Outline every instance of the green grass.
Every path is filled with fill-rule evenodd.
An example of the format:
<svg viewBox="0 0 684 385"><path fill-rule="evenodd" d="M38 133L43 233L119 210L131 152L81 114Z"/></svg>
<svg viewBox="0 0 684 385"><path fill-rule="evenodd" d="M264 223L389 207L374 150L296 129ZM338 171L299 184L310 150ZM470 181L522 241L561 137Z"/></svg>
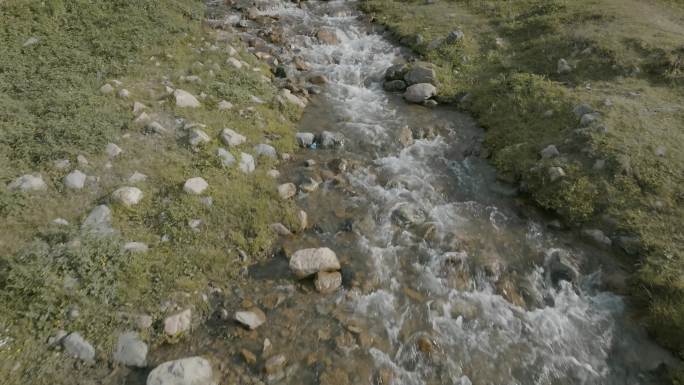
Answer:
<svg viewBox="0 0 684 385"><path fill-rule="evenodd" d="M208 293L209 285L225 288L242 279L240 269L270 254L275 237L267 225L274 222L295 223L292 204L278 200L275 181L266 174L278 161L258 158L255 174L245 175L235 168L223 168L216 155L219 132L227 126L245 135L249 143L231 152L236 155L258 143L271 143L280 153L294 151L293 122L302 111L275 102L276 89L261 76L270 76L268 69L229 35L202 27L203 3L197 0L133 1L13 1L0 2L0 186L25 173L40 172L49 187L47 192L28 194L16 193L0 187L0 303L0 376L8 383L57 384L106 377L117 332L133 327L130 319L121 314L150 314L157 323L143 335L153 348L168 341L158 323L167 315L160 304L170 301L180 307L193 307L196 321L208 310L201 295ZM142 126L133 123L132 102L137 100L149 107L146 112L170 128L175 118L205 125L212 142L197 150L190 148L184 136L144 136ZM67 357L47 347L47 338L58 329L78 331L96 347L98 364L75 372ZM107 240L84 237L79 228L84 217L96 204L109 204L119 236ZM110 193L122 185L135 170L148 176L147 181L135 185L145 193L142 202L129 209L111 202ZM195 95L206 94L199 109L178 109L164 90L163 79ZM72 168L100 177L96 187L66 192L61 180ZM203 176L211 186L204 195L214 198L211 207L181 191L186 178ZM241 59L260 71L237 70L225 64L227 43L239 49ZM128 100L100 94L99 87L117 78L132 95ZM122 244L128 241L146 242L151 248L146 254L123 253ZM103 154L105 144L112 141L124 149L124 153L110 162ZM66 170L56 170L53 161L68 158L72 166ZM218 111L217 104L224 99L236 105L232 110ZM203 79L199 84L183 82L181 77L193 74ZM68 219L69 227L50 224L57 217ZM201 219L199 231L191 230L189 220ZM76 164L76 155L85 155L89 165ZM23 48L24 42L34 35L39 43ZM68 312L78 307L80 316L71 320ZM250 256L250 261L240 260L238 248ZM250 97L259 97L267 103L255 106ZM64 285L75 280L76 286Z"/></svg>
<svg viewBox="0 0 684 385"><path fill-rule="evenodd" d="M486 129L486 144L501 178L522 185L532 201L557 213L575 227L597 226L611 236L625 235L640 239L639 256L625 256L625 262L633 268L632 290L639 314L657 340L684 357L684 236L681 225L684 214L684 153L680 145L684 140L684 95L682 91L682 62L684 58L684 7L681 1L585 0L451 0L427 4L423 1L370 0L362 3L362 8L422 56L438 66L441 99L456 101L465 93L471 96L459 105L474 114ZM601 114L600 126L582 130L572 108L584 102ZM429 47L430 42L457 28L465 32L466 38L453 46ZM540 160L539 151L550 144L558 146L562 156L549 160ZM555 183L550 181L547 171L550 166L561 166L568 175ZM557 74L557 63L563 57L574 67L571 73ZM598 159L605 161L605 168L596 170L592 167ZM667 149L664 157L655 156L658 147ZM419 33L424 44L414 44Z"/></svg>

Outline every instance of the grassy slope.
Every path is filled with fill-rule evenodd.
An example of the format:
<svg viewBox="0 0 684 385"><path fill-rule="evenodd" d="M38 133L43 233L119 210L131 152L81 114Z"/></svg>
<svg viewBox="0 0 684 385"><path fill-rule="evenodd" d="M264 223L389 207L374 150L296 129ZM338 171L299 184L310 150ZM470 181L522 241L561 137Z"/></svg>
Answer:
<svg viewBox="0 0 684 385"><path fill-rule="evenodd" d="M427 4L423 1L372 0L362 3L362 7L418 53L439 66L440 95L448 100L469 92L472 96L460 104L475 114L487 129L487 143L502 178L520 183L537 203L559 214L576 226L599 227L612 236L637 236L641 241L638 256L626 259L634 266L633 292L645 310L644 318L660 342L684 355L684 237L681 226L684 215L684 149L684 97L682 86L684 79L684 9L681 2L621 0L452 0ZM601 113L600 126L579 130L579 120L571 110L580 103L586 103ZM453 29L462 29L467 37L458 44L427 47L435 38L442 38ZM562 157L540 161L539 151L549 144L556 144ZM562 166L568 175L555 183L549 180L546 170L553 165ZM569 74L557 74L557 62L564 57L574 68ZM598 159L605 160L605 168L597 170L592 167ZM655 150L660 147L667 149L664 157L655 156ZM545 111L553 111L553 116L545 117Z"/></svg>
<svg viewBox="0 0 684 385"><path fill-rule="evenodd" d="M196 314L203 313L201 294L206 292L209 283L222 288L239 279L238 272L247 263L239 258L237 247L255 259L268 254L273 236L267 225L275 221L292 224L291 206L277 199L274 181L265 173L275 162L259 159L256 173L246 176L235 169L223 169L216 157L217 140L195 153L183 138L144 136L141 127L133 124L132 101L142 102L169 127L176 116L207 125L205 131L214 139L223 127L231 127L249 138L243 151L250 152L253 144L270 141L281 153L293 150L293 122L299 112L278 106L273 100L276 90L261 77L270 73L250 53L240 51L242 58L261 71L236 70L225 64L228 42L239 48L241 44L202 27L203 4L198 0L84 1L13 1L0 3L0 186L28 172L40 172L50 187L46 193L20 194L0 188L0 308L0 377L11 383L72 383L63 358L46 349L46 338L57 329L78 330L95 345L99 360L108 361L116 331L131 327L121 313L150 314L159 321L164 315L159 304L169 300L181 307L195 305ZM114 211L114 226L122 235L112 241L81 238L78 225L95 204L109 203ZM139 185L145 195L141 204L129 209L108 202L111 192L122 185L135 170L147 174L149 180ZM64 191L61 180L70 170L55 170L53 160L70 159L73 168L101 178L95 187L76 192ZM178 110L164 93L163 78L196 95L207 93L201 109ZM211 209L181 191L184 180L194 176L202 176L210 183ZM97 92L102 84L116 78L132 93L128 101ZM109 141L119 144L125 151L107 170L103 149ZM122 241L144 241L152 248L144 255L121 252ZM145 334L152 345L165 341L159 325ZM79 374L103 378L107 366L98 365ZM232 111L217 111L217 102L226 99L236 106ZM182 83L181 75L200 75L202 84ZM191 230L187 224L192 218L204 221L199 233ZM56 217L66 218L72 225L62 227L49 224ZM88 157L89 166L75 165L79 153ZM38 43L24 48L24 42L33 35L40 39ZM67 312L77 306L81 316L71 320ZM252 94L268 102L255 106L250 100ZM74 288L64 283L73 278L79 283ZM170 235L170 242L161 243L160 235Z"/></svg>

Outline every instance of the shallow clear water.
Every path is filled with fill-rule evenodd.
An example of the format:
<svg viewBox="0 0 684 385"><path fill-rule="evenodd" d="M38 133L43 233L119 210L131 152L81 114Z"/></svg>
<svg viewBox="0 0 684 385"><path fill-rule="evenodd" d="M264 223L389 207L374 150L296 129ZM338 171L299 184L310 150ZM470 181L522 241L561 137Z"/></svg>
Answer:
<svg viewBox="0 0 684 385"><path fill-rule="evenodd" d="M270 381L285 384L317 384L324 378L340 384L348 383L443 384L656 384L655 368L671 358L649 340L628 316L623 298L604 290L603 276L617 269L611 257L568 232L549 231L547 217L516 199L514 188L497 182L492 167L477 155L484 132L467 116L447 107L430 108L405 104L399 96L383 92L381 80L386 68L404 58L402 51L359 18L353 2L329 2L307 2L302 9L291 3L277 3L262 10L262 14L277 16L292 49L328 78L320 94L313 98L300 125L300 131L319 133L324 130L340 133L347 139L342 149L304 149L299 160L282 168L281 182L299 182L326 169L332 159L348 159L349 166L343 176L349 183L324 182L315 193L298 195L297 204L309 213L313 228L298 238L283 240L287 249L326 245L336 251L343 265L344 288L333 295L318 295L311 282L297 282L289 272L284 255L250 269L250 288L237 289L222 304L229 309L238 309L243 298L264 308L269 321L255 332L242 331L237 325L215 319L197 336L196 353L211 352L231 357L224 368L226 378L248 383L247 375L262 376L263 355L257 365L246 366L238 355L241 348L260 353L265 337L273 344L272 354L284 353L289 361L284 374ZM434 133L406 147L398 141L404 126ZM313 36L323 26L334 29L340 44L322 46ZM576 269L580 275L568 283L563 269ZM561 274L552 260L563 254ZM318 167L305 167L303 159L315 159Z"/></svg>

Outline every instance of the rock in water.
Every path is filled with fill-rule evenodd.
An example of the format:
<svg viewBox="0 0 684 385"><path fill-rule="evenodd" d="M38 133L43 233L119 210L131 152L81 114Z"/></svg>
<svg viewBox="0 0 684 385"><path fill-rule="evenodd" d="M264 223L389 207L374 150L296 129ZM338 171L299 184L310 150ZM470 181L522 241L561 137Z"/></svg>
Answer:
<svg viewBox="0 0 684 385"><path fill-rule="evenodd" d="M146 385L215 385L211 364L205 359L201 357L191 357L167 362L161 364L151 371L147 378Z"/></svg>
<svg viewBox="0 0 684 385"><path fill-rule="evenodd" d="M426 83L420 83L409 86L403 96L408 102L417 103L422 103L432 97L436 95L437 89L432 84Z"/></svg>
<svg viewBox="0 0 684 385"><path fill-rule="evenodd" d="M418 64L414 66L404 75L404 79L407 85L411 86L412 85L424 83L436 85L437 81L436 74L434 70L431 66L423 64Z"/></svg>
<svg viewBox="0 0 684 385"><path fill-rule="evenodd" d="M297 191L297 190L296 186L292 183L286 183L278 186L278 192L281 199L286 200L291 198L295 196Z"/></svg>
<svg viewBox="0 0 684 385"><path fill-rule="evenodd" d="M286 357L282 354L278 354L268 359L264 365L264 369L267 374L273 374L279 372L284 368L287 361Z"/></svg>
<svg viewBox="0 0 684 385"><path fill-rule="evenodd" d="M335 291L341 286L342 282L342 275L338 272L318 272L315 282L314 282L316 290L323 294L327 294L331 293Z"/></svg>
<svg viewBox="0 0 684 385"><path fill-rule="evenodd" d="M200 107L200 103L195 96L186 91L180 89L176 89L173 94L176 102L176 106L182 108L195 108Z"/></svg>
<svg viewBox="0 0 684 385"><path fill-rule="evenodd" d="M335 271L341 268L339 261L335 253L330 248L313 248L309 249L303 249L296 252L291 257L289 265L294 274L299 278L305 278L322 271Z"/></svg>
<svg viewBox="0 0 684 385"><path fill-rule="evenodd" d="M296 134L296 140L300 147L304 147L305 148L309 147L313 144L315 137L316 136L312 133L299 132L297 133Z"/></svg>
<svg viewBox="0 0 684 385"><path fill-rule="evenodd" d="M266 316L263 311L255 307L249 308L251 309L235 312L234 319L251 330L255 329L262 325L266 320Z"/></svg>
<svg viewBox="0 0 684 385"><path fill-rule="evenodd" d="M148 347L146 343L142 341L136 332L129 331L120 335L117 344L113 357L114 361L123 365L137 367L146 367L146 358L148 351Z"/></svg>
<svg viewBox="0 0 684 385"><path fill-rule="evenodd" d="M94 362L95 356L95 351L92 345L85 340L78 332L73 332L67 336L62 340L62 344L64 348L66 353L79 359L86 362Z"/></svg>

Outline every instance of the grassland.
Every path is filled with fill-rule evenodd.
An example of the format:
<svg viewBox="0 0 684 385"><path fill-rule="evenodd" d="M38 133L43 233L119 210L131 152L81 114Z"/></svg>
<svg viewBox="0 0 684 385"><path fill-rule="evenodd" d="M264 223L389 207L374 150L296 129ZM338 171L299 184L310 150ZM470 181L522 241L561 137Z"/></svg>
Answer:
<svg viewBox="0 0 684 385"><path fill-rule="evenodd" d="M612 238L614 248L625 251L624 260L632 269L631 286L639 316L661 343L684 357L684 234L681 227L684 216L684 97L684 4L678 1L634 0L489 0L415 1L369 0L360 5L376 22L386 26L399 41L410 46L417 54L437 65L440 99L455 103L474 114L487 131L486 143L501 178L517 184L537 204L560 215L570 226L599 228ZM574 109L583 103L597 113L598 121L583 128ZM453 44L438 43L452 30L462 30L466 37ZM541 160L540 151L552 143L560 150L560 156ZM548 169L561 166L567 175L552 182ZM559 59L565 59L571 69L559 71Z"/></svg>
<svg viewBox="0 0 684 385"><path fill-rule="evenodd" d="M246 135L248 144L232 153L237 157L241 150L250 153L252 144L269 143L282 153L293 150L293 122L301 111L277 104L268 68L258 63L233 35L203 27L204 3L198 0L134 1L41 1L15 0L0 2L0 187L0 315L0 376L4 383L75 383L80 378L105 378L116 333L133 327L134 321L124 314L150 314L157 323L143 335L153 347L167 340L158 322L173 308L193 307L196 322L206 309L203 298L210 287L225 288L241 280L240 270L249 263L269 255L274 237L268 227L271 222L294 223L290 204L278 200L274 180L265 173L278 161L260 158L253 175L223 167L216 155L218 132L226 126ZM145 135L142 126L134 123L133 100L147 105L146 113L171 128L179 120L207 125L204 129L213 140L198 150L188 145L186 137ZM48 348L47 338L57 330L78 331L96 348L99 365L84 367L76 375L66 357ZM118 236L110 239L90 238L80 233L81 220L97 204L110 204ZM144 193L143 201L131 209L111 202L110 194L136 171L149 176L145 182L136 184ZM8 190L5 185L25 173L40 173L48 186L47 191L28 194ZM201 109L178 109L164 86L169 83L197 95L204 93ZM182 192L183 181L199 175L208 180L212 205ZM64 189L61 179L73 168L99 178L80 191ZM129 99L99 93L100 86L115 79L131 93ZM238 70L225 64L230 43L251 68ZM145 254L123 252L124 241L139 241L151 246ZM107 142L117 143L125 152L111 161L103 152ZM66 169L58 169L53 162L67 158L72 164ZM220 111L216 104L227 99L235 108ZM65 218L70 225L52 224L54 218ZM182 80L189 75L199 76L201 83ZM75 162L78 155L86 156L88 165ZM198 229L190 228L189 221L202 220ZM254 103L253 95L266 103Z"/></svg>

